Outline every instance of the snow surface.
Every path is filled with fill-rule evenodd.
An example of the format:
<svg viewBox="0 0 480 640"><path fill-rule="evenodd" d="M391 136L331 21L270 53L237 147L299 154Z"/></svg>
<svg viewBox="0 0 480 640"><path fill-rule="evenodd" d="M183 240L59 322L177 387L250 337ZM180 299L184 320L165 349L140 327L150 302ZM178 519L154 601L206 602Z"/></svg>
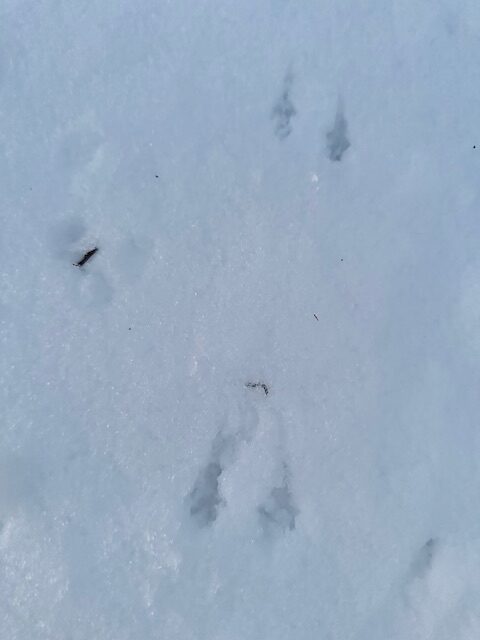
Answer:
<svg viewBox="0 0 480 640"><path fill-rule="evenodd" d="M0 640L477 640L480 636L480 252L480 5L477 1L295 0L3 0L0 6L0 286L2 424L0 434ZM100 250L81 268L73 265L96 245Z"/></svg>

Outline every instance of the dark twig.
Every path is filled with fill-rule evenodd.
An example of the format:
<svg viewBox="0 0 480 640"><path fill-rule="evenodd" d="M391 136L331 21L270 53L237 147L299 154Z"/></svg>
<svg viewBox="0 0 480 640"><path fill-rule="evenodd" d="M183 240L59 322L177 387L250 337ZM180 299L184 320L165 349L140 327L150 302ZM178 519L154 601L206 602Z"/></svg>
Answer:
<svg viewBox="0 0 480 640"><path fill-rule="evenodd" d="M97 253L98 249L98 247L94 247L94 248L86 252L82 258L79 262L74 264L74 266L82 267L83 266Z"/></svg>
<svg viewBox="0 0 480 640"><path fill-rule="evenodd" d="M262 388L266 396L269 394L269 390L268 386L264 383L259 383L261 382L256 383L248 382L244 385L248 388Z"/></svg>

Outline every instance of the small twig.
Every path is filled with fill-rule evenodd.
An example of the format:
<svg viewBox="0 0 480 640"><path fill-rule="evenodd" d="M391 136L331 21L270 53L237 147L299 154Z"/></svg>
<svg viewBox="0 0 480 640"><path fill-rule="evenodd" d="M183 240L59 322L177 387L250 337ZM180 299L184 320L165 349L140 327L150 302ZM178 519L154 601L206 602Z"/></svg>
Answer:
<svg viewBox="0 0 480 640"><path fill-rule="evenodd" d="M94 247L94 248L86 252L82 258L79 262L74 264L74 266L83 267L93 256L98 251L98 247Z"/></svg>
<svg viewBox="0 0 480 640"><path fill-rule="evenodd" d="M313 314L316 320L319 321L319 318L318 317L315 313Z"/></svg>
<svg viewBox="0 0 480 640"><path fill-rule="evenodd" d="M269 390L268 386L264 383L259 383L261 382L256 383L248 382L244 385L248 388L262 388L266 396L269 394Z"/></svg>

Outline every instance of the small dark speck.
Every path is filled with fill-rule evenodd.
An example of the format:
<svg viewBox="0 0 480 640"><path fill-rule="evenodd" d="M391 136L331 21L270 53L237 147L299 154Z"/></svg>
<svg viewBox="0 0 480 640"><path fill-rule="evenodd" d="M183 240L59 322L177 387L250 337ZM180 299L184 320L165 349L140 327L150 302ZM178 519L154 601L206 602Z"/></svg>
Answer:
<svg viewBox="0 0 480 640"><path fill-rule="evenodd" d="M128 329L130 332L131 328L131 327L129 327Z"/></svg>
<svg viewBox="0 0 480 640"><path fill-rule="evenodd" d="M476 145L473 145L473 149L476 149Z"/></svg>
<svg viewBox="0 0 480 640"><path fill-rule="evenodd" d="M159 176L157 175L155 175L155 178L159 178Z"/></svg>
<svg viewBox="0 0 480 640"><path fill-rule="evenodd" d="M319 321L319 319L317 315L318 314L313 313L315 314L313 314L316 320Z"/></svg>
<svg viewBox="0 0 480 640"><path fill-rule="evenodd" d="M342 258L341 261L342 262L345 260Z"/></svg>

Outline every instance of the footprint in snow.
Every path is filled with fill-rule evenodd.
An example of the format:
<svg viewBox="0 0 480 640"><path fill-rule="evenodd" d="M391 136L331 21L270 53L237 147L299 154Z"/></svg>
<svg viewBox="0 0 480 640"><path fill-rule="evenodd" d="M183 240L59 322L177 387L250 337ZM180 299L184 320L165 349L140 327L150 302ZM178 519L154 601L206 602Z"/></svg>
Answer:
<svg viewBox="0 0 480 640"><path fill-rule="evenodd" d="M220 486L220 478L226 466L234 459L238 443L234 436L219 432L213 440L211 449L210 458L206 465L200 470L193 487L186 500L190 515L201 529L212 525L218 517L219 510L227 504L221 495Z"/></svg>
<svg viewBox="0 0 480 640"><path fill-rule="evenodd" d="M429 538L423 546L419 550L415 556L411 565L410 572L410 579L422 579L427 575L431 568L438 549L438 540L434 538Z"/></svg>
<svg viewBox="0 0 480 640"><path fill-rule="evenodd" d="M258 413L251 402L238 404L237 411L232 412L227 429L220 430L213 440L208 461L200 470L190 492L185 499L185 503L188 509L190 517L194 520L199 528L211 527L217 519L222 508L226 507L226 502L221 493L221 483L222 475L230 466L234 464L240 447L251 443L257 428L259 419Z"/></svg>
<svg viewBox="0 0 480 640"><path fill-rule="evenodd" d="M258 507L258 511L262 527L267 534L278 533L283 533L294 530L296 525L296 521L299 511L295 504L289 485L287 477L287 473L285 473L282 483L271 490L266 500Z"/></svg>
<svg viewBox="0 0 480 640"><path fill-rule="evenodd" d="M291 90L293 81L293 77L291 73L287 73L285 77L281 94L277 100L272 110L271 117L274 122L274 131L275 135L279 140L283 140L291 134L292 130L292 119L297 113L296 109L291 99Z"/></svg>
<svg viewBox="0 0 480 640"><path fill-rule="evenodd" d="M211 461L201 470L199 474L192 490L188 498L190 515L196 522L199 528L204 528L212 525L217 518L219 508L225 504L223 499L220 494L219 479L223 470L219 463L215 461Z"/></svg>
<svg viewBox="0 0 480 640"><path fill-rule="evenodd" d="M337 111L332 129L328 132L326 137L327 141L327 151L329 159L334 162L340 162L344 155L351 145L347 135L347 121L344 115L342 108L340 104Z"/></svg>

